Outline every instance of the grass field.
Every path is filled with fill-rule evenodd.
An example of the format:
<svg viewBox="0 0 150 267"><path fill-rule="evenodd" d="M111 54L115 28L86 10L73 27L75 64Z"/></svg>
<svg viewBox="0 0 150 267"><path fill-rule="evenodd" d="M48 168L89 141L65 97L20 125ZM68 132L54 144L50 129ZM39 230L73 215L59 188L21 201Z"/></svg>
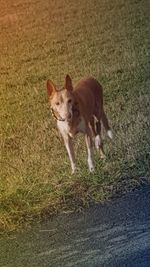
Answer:
<svg viewBox="0 0 150 267"><path fill-rule="evenodd" d="M59 211L67 211L75 208L79 210L91 201L103 201L118 193L123 192L140 184L145 181L149 182L150 161L150 111L149 102L150 94L149 55L148 51L149 41L149 9L147 0L84 0L80 1L58 0L18 0L14 1L8 0L1 0L0 5L0 131L1 156L0 161L0 227L2 232L11 232L34 220ZM56 128L56 122L51 116L47 101L45 82L49 78L59 85L63 85L64 77L68 72L75 82L83 76L92 75L102 83L104 90L105 108L114 132L114 139L112 145L104 134L104 139L107 157L107 161L101 161L96 153L96 170L94 174L89 174L86 159L86 149L84 145L82 136L77 138L75 147L78 158L79 171L75 176L70 176L70 166L67 154Z"/></svg>

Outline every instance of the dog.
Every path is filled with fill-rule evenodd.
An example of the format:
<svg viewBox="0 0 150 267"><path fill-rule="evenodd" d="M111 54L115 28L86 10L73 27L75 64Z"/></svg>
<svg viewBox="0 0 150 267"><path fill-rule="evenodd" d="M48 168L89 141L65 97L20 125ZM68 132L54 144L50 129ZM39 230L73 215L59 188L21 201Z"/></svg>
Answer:
<svg viewBox="0 0 150 267"><path fill-rule="evenodd" d="M76 85L73 88L72 80L70 76L66 74L64 86L61 88L57 88L55 84L51 80L47 80L47 90L48 98L52 112L57 122L57 126L64 140L64 142L71 164L72 174L75 173L76 168L75 159L75 155L72 142L75 135L80 132L85 135L85 141L87 148L88 159L87 159L90 172L94 171L93 154L93 138L94 140L96 149L100 151L101 158L104 158L105 156L103 148L103 143L101 137L101 123L102 123L106 131L109 138L112 139L112 132L109 126L107 117L104 110L103 103L103 89L99 82L95 78L91 77L82 79L78 81Z"/></svg>

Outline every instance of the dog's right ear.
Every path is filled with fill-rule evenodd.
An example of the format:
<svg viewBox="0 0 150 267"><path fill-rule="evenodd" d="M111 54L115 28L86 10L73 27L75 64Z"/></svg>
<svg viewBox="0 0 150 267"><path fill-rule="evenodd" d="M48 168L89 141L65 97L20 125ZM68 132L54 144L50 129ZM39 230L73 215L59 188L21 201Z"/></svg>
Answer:
<svg viewBox="0 0 150 267"><path fill-rule="evenodd" d="M67 74L65 78L65 82L64 86L68 91L72 91L73 89L72 81L71 77Z"/></svg>
<svg viewBox="0 0 150 267"><path fill-rule="evenodd" d="M47 93L49 98L51 98L53 94L54 94L56 90L55 86L51 80L47 80Z"/></svg>

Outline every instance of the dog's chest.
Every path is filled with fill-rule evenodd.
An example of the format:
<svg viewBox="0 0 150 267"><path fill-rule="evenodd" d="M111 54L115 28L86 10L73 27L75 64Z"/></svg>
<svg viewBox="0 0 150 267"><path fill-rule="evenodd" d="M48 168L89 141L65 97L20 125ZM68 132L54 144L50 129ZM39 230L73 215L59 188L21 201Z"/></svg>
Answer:
<svg viewBox="0 0 150 267"><path fill-rule="evenodd" d="M86 128L85 123L85 121L82 116L79 120L75 121L73 121L70 125L67 121L63 122L65 121L58 121L57 124L58 128L62 135L70 135L68 136L73 137L79 132L85 133Z"/></svg>
<svg viewBox="0 0 150 267"><path fill-rule="evenodd" d="M68 122L66 121L57 121L57 125L59 130L62 135L67 135L68 134L70 130L70 126Z"/></svg>

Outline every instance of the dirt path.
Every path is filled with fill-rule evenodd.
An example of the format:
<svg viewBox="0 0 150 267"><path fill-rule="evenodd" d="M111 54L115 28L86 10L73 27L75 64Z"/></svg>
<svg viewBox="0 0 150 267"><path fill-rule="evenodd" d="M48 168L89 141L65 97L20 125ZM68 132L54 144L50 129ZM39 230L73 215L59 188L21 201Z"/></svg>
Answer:
<svg viewBox="0 0 150 267"><path fill-rule="evenodd" d="M103 266L120 267L127 266L146 267L150 266L150 186L146 186L145 188L132 192L121 198L115 199L108 203L92 207L81 214L74 214L59 216L41 225L36 227L29 233L17 236L15 239L0 241L1 252L0 263L1 267L26 267L63 266L67 267L76 266Z"/></svg>

